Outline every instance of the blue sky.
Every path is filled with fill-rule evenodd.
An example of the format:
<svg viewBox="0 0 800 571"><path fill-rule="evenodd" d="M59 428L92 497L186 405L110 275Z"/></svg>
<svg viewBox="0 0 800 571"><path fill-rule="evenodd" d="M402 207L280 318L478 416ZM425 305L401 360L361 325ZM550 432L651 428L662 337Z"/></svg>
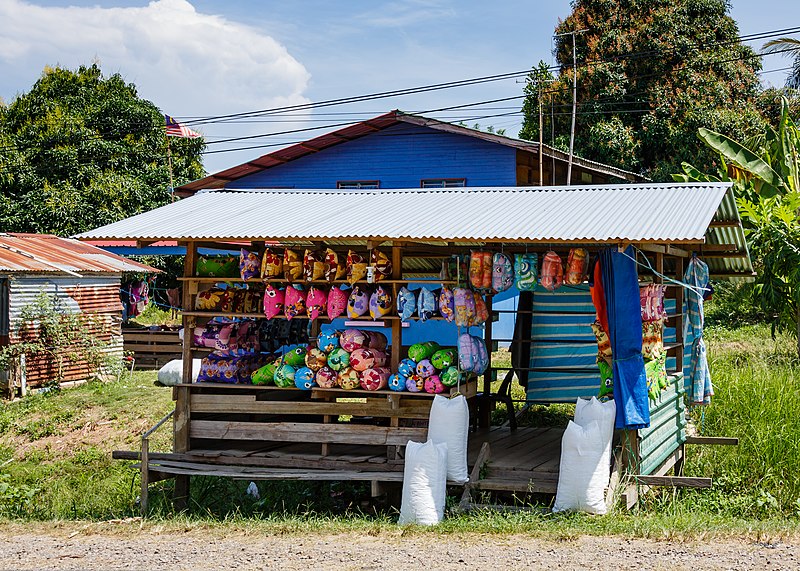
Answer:
<svg viewBox="0 0 800 571"><path fill-rule="evenodd" d="M242 0L68 1L0 0L0 97L7 101L30 88L46 65L74 66L98 60L106 73L119 72L165 112L180 117L207 116L337 98L528 69L541 59L551 61L551 35L559 17L565 17L571 9L567 0L528 1L498 0L492 2L442 0L254 2ZM258 134L358 120L396 108L417 112L521 94L522 84L511 80L335 107L311 116L273 116L269 122L204 125L201 129L210 142L227 137ZM742 35L800 25L800 2L793 0L734 1L732 12ZM207 154L206 167L212 171L242 162L271 149ZM515 111L518 101L484 106L474 110L438 114L453 121ZM519 127L519 115L478 120L514 134ZM288 143L313 135L278 135L248 143ZM787 67L790 60L770 55L764 62L764 70ZM786 72L762 74L763 80L781 85ZM231 147L212 144L213 149Z"/></svg>

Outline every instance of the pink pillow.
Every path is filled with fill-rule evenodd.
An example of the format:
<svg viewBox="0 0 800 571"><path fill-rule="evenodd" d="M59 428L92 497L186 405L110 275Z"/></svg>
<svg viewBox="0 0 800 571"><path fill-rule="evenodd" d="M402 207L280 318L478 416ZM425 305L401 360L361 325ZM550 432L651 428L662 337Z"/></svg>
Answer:
<svg viewBox="0 0 800 571"><path fill-rule="evenodd" d="M331 320L335 319L342 315L346 311L349 295L349 288L332 287L328 294L327 303L328 303L327 310L328 315Z"/></svg>
<svg viewBox="0 0 800 571"><path fill-rule="evenodd" d="M311 286L306 301L306 307L309 318L313 320L325 315L327 307L327 300L328 296L326 290Z"/></svg>
<svg viewBox="0 0 800 571"><path fill-rule="evenodd" d="M298 286L288 286L285 295L285 302L284 313L287 319L290 320L294 317L304 315L306 312L306 293Z"/></svg>
<svg viewBox="0 0 800 571"><path fill-rule="evenodd" d="M285 299L285 294L284 290L279 289L267 283L263 300L263 310L265 315L268 319L272 319L283 312Z"/></svg>

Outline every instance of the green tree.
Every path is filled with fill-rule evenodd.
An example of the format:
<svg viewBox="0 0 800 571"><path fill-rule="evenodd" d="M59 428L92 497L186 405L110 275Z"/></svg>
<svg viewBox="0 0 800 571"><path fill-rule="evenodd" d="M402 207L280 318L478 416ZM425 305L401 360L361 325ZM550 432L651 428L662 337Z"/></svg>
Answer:
<svg viewBox="0 0 800 571"><path fill-rule="evenodd" d="M97 64L73 71L61 68L46 68L30 92L19 96L7 106L0 106L0 231L41 232L69 235L103 225L170 202L167 150L163 114L153 103L138 97L135 85L126 82L118 73L105 78ZM201 139L172 139L171 144L176 185L203 175L200 159L205 142Z"/></svg>
<svg viewBox="0 0 800 571"><path fill-rule="evenodd" d="M777 128L767 125L762 132L742 143L716 132L700 128L698 135L705 145L719 156L717 175L705 174L687 163L683 164L683 173L674 176L674 180L689 181L729 180L734 182L737 195L737 204L744 217L746 234L757 272L754 294L754 300L772 322L773 330L779 328L791 328L797 336L800 357L800 186L800 129L790 117L789 102L784 99Z"/></svg>
<svg viewBox="0 0 800 571"><path fill-rule="evenodd" d="M557 35L575 31L578 93L575 151L578 155L640 172L657 180L666 180L679 169L681 162L690 160L700 165L711 164L715 155L695 138L698 127L707 127L743 138L759 129L763 121L754 103L759 90L758 72L761 65L753 50L739 42L737 24L728 14L727 0L574 0L572 13L556 27ZM565 147L569 137L572 101L573 53L571 35L556 37L555 55L560 65L560 74L550 87L546 103L555 118L556 146ZM538 105L533 104L533 92L527 89L523 135L534 140L538 135Z"/></svg>
<svg viewBox="0 0 800 571"><path fill-rule="evenodd" d="M787 88L800 89L800 39L786 37L768 41L763 47L763 53L781 53L786 56L793 58L792 70L787 77L786 84Z"/></svg>

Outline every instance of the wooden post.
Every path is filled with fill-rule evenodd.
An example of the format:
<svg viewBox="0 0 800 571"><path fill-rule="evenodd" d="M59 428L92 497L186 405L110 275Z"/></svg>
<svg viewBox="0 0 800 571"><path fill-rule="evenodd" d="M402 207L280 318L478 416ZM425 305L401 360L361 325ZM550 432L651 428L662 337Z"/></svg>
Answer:
<svg viewBox="0 0 800 571"><path fill-rule="evenodd" d="M491 360L493 345L492 325L493 307L491 294L487 294L486 299L486 305L489 317L486 322L484 339L490 359L490 364L484 374L482 402L480 404L480 427L487 428L490 426L492 406L494 402L491 398L491 387L493 371L491 364Z"/></svg>
<svg viewBox="0 0 800 571"><path fill-rule="evenodd" d="M394 372L398 371L399 363L401 359L402 351L402 321L398 318L391 321L391 334L392 338L390 359L391 371ZM392 280L402 280L402 242L392 242ZM394 460L399 456L400 446L390 446L387 450L387 458ZM389 395L389 402L393 410L399 408L399 396L395 395ZM392 415L389 421L391 427L399 427L399 417ZM396 301L399 288L397 283L393 284L394 296Z"/></svg>
<svg viewBox="0 0 800 571"><path fill-rule="evenodd" d="M675 296L676 304L676 317L675 321L676 333L676 342L678 346L676 350L676 368L678 372L684 372L684 354L685 350L684 325L685 319L684 314L684 291L682 287L677 287ZM681 282L683 281L684 265L684 261L682 257L675 257L676 279Z"/></svg>
<svg viewBox="0 0 800 571"><path fill-rule="evenodd" d="M142 517L146 517L148 512L149 496L149 441L146 437L142 438L141 447L140 470L140 486L140 512Z"/></svg>

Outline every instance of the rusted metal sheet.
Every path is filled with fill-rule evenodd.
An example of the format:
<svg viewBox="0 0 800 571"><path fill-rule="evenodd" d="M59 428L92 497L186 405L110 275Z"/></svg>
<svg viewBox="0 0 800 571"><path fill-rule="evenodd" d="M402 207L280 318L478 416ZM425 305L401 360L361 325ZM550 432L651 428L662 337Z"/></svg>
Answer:
<svg viewBox="0 0 800 571"><path fill-rule="evenodd" d="M34 303L40 294L56 295L70 312L86 315L85 326L88 333L102 343L107 343L106 353L117 360L122 358L123 346L121 330L122 308L119 297L120 275L72 277L37 274L13 275L9 278L9 339L11 343L22 341L36 335L36 329L22 319L24 308ZM92 373L85 360L78 358L66 351L60 356L36 355L26 359L25 374L27 386L36 387L58 377L60 366L62 381L84 380ZM20 371L14 371L11 376L11 383L17 385L21 383Z"/></svg>
<svg viewBox="0 0 800 571"><path fill-rule="evenodd" d="M111 253L91 245L72 239L66 239L51 235L8 233L0 233L0 272L21 272L92 273L157 272L158 270Z"/></svg>

